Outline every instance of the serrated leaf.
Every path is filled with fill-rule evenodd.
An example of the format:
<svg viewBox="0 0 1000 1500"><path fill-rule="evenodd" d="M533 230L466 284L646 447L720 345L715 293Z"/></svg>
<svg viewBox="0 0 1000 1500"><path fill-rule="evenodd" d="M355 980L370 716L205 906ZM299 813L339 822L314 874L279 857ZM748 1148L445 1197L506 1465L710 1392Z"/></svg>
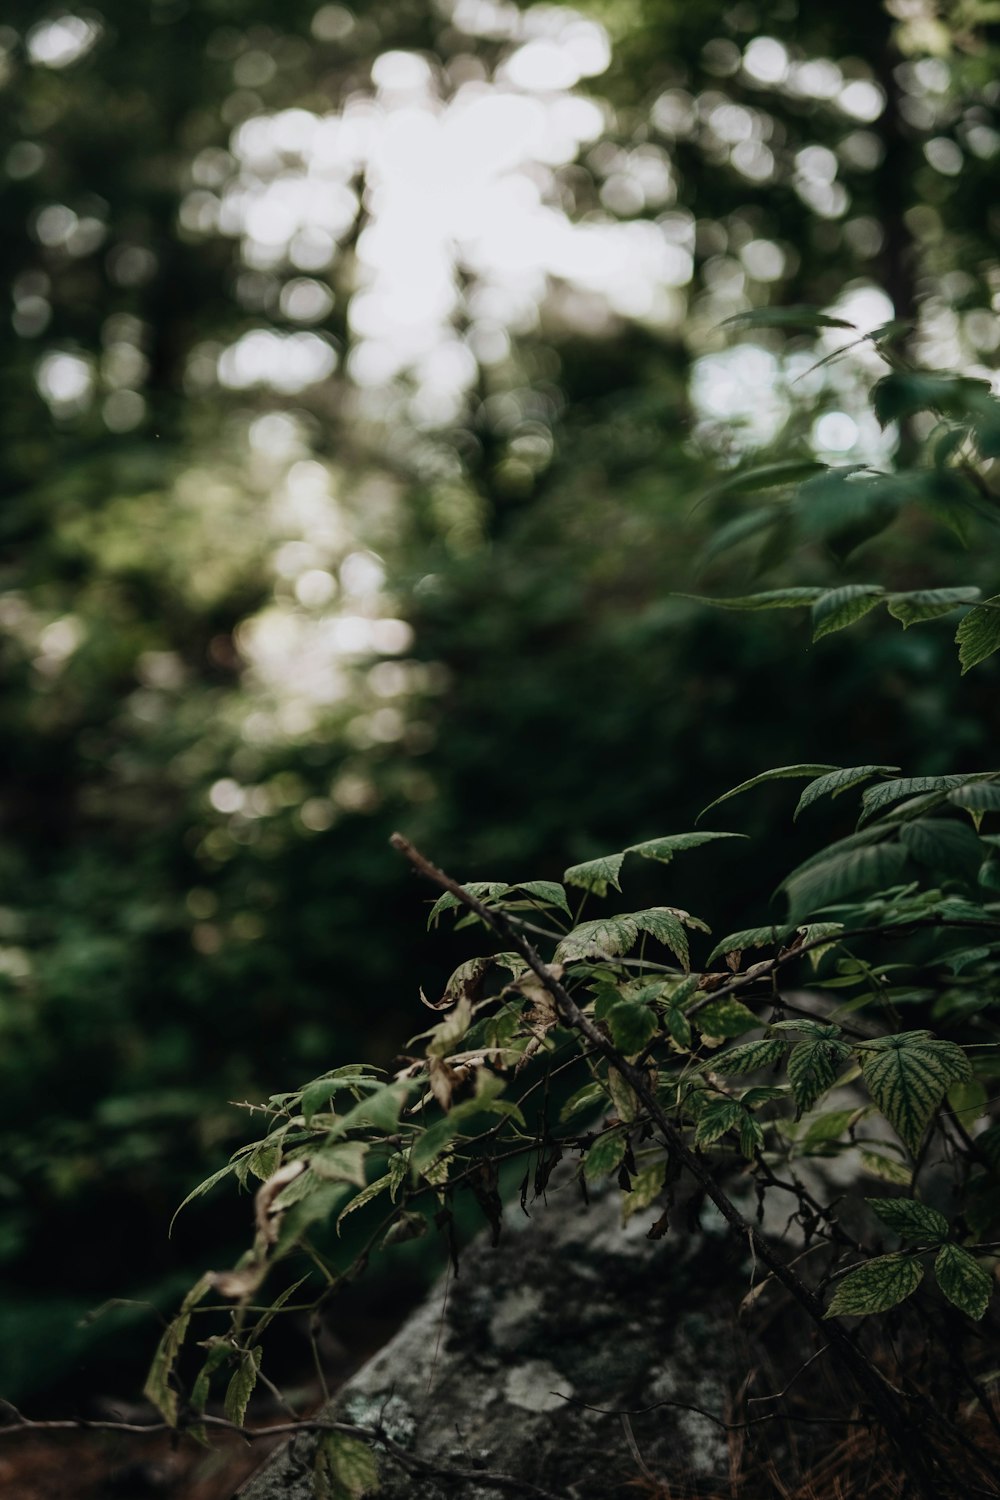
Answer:
<svg viewBox="0 0 1000 1500"><path fill-rule="evenodd" d="M963 675L1000 649L1000 594L987 600L980 606L971 610L959 624L955 638L956 643L959 647L959 657Z"/></svg>
<svg viewBox="0 0 1000 1500"><path fill-rule="evenodd" d="M737 1046L713 1058L708 1065L712 1071L724 1076L740 1076L769 1066L778 1061L784 1054L788 1043L781 1039L765 1039Z"/></svg>
<svg viewBox="0 0 1000 1500"><path fill-rule="evenodd" d="M715 840L729 838L745 838L746 835L722 831L706 831L669 835L651 839L629 847L624 853L635 853L645 858L652 859L665 864L670 863L675 854L699 847Z"/></svg>
<svg viewBox="0 0 1000 1500"><path fill-rule="evenodd" d="M985 852L975 832L963 821L944 819L922 818L904 825L900 834L901 842L915 862L940 875L952 876L970 883L974 883Z"/></svg>
<svg viewBox="0 0 1000 1500"><path fill-rule="evenodd" d="M909 1198L870 1198L865 1200L880 1221L903 1239L922 1244L940 1244L949 1236L949 1225L945 1216L935 1209Z"/></svg>
<svg viewBox="0 0 1000 1500"><path fill-rule="evenodd" d="M638 940L638 927L633 917L625 915L598 919L580 924L562 939L557 946L554 956L555 961L565 963L590 957L616 956L628 952Z"/></svg>
<svg viewBox="0 0 1000 1500"><path fill-rule="evenodd" d="M885 591L880 585L843 585L827 591L812 606L813 634L814 642L835 631L853 624L873 609L883 599Z"/></svg>
<svg viewBox="0 0 1000 1500"><path fill-rule="evenodd" d="M659 907L632 914L631 920L635 922L639 930L647 933L666 946L677 958L686 972L690 967L689 950L687 937L681 917L673 907Z"/></svg>
<svg viewBox="0 0 1000 1500"><path fill-rule="evenodd" d="M796 1102L798 1114L804 1114L834 1084L850 1054L850 1048L838 1039L829 1037L822 1038L812 1037L796 1044L788 1056L787 1072Z"/></svg>
<svg viewBox="0 0 1000 1500"><path fill-rule="evenodd" d="M968 1080L972 1075L968 1057L956 1043L933 1038L927 1030L901 1033L862 1044L859 1050L862 1073L871 1097L912 1153L916 1155L926 1127L951 1084Z"/></svg>
<svg viewBox="0 0 1000 1500"><path fill-rule="evenodd" d="M828 764L803 763L770 769L757 775L729 790L702 809L695 821L697 822L709 811L736 796L767 782L783 779L791 779L801 777L811 778L839 769Z"/></svg>
<svg viewBox="0 0 1000 1500"><path fill-rule="evenodd" d="M839 1284L824 1315L827 1319L836 1316L865 1316L889 1310L914 1293L923 1279L923 1268L918 1261L908 1255L894 1254L874 1258L848 1274Z"/></svg>
<svg viewBox="0 0 1000 1500"><path fill-rule="evenodd" d="M888 612L902 623L905 629L916 623L935 619L952 612L957 606L975 604L981 597L981 589L971 586L952 587L890 594L887 599Z"/></svg>
<svg viewBox="0 0 1000 1500"><path fill-rule="evenodd" d="M600 1136L588 1150L584 1164L584 1176L592 1181L605 1176L618 1168L625 1154L626 1141L621 1131L617 1130Z"/></svg>
<svg viewBox="0 0 1000 1500"><path fill-rule="evenodd" d="M238 1366L230 1381L225 1395L224 1412L227 1420L239 1427L244 1426L246 1413L250 1398L256 1385L261 1362L261 1346L255 1346L250 1349L241 1351Z"/></svg>
<svg viewBox="0 0 1000 1500"><path fill-rule="evenodd" d="M800 813L824 796L835 797L875 775L886 774L892 775L898 772L898 767L871 765L841 769L831 772L817 778L804 789L792 818L797 819Z"/></svg>
<svg viewBox="0 0 1000 1500"><path fill-rule="evenodd" d="M740 611L757 611L786 608L800 608L810 606L826 592L823 588L803 586L764 591L750 595L723 598L677 593L672 596L717 608Z"/></svg>
<svg viewBox="0 0 1000 1500"><path fill-rule="evenodd" d="M623 1222L627 1223L634 1213L649 1207L663 1189L666 1175L666 1160L660 1160L646 1167L633 1178L630 1191L624 1195L622 1202Z"/></svg>
<svg viewBox="0 0 1000 1500"><path fill-rule="evenodd" d="M607 1022L615 1045L626 1056L633 1056L641 1052L657 1030L656 1019L647 1005L630 1000L621 1000L612 1006L607 1015Z"/></svg>
<svg viewBox="0 0 1000 1500"><path fill-rule="evenodd" d="M954 1244L945 1244L935 1259L934 1270L939 1287L949 1301L961 1311L976 1320L981 1319L987 1310L992 1290L992 1279L985 1269L963 1248Z"/></svg>
<svg viewBox="0 0 1000 1500"><path fill-rule="evenodd" d="M353 1141L320 1148L310 1154L310 1166L315 1176L322 1180L349 1182L363 1189L366 1183L365 1160L368 1148L364 1142Z"/></svg>
<svg viewBox="0 0 1000 1500"><path fill-rule="evenodd" d="M667 1030L671 1038L682 1050L690 1051L692 1043L692 1035L690 1022L681 1010L675 1006L671 1006L666 1013L665 1022Z"/></svg>
<svg viewBox="0 0 1000 1500"><path fill-rule="evenodd" d="M607 1097L607 1091L601 1082L592 1081L574 1092L566 1101L560 1111L559 1120L562 1124L577 1115L597 1108Z"/></svg>
<svg viewBox="0 0 1000 1500"><path fill-rule="evenodd" d="M896 844L880 843L842 849L822 862L809 862L787 879L785 885L791 920L796 921L813 912L834 904L862 890L884 888L899 882L907 862L907 850Z"/></svg>
<svg viewBox="0 0 1000 1500"><path fill-rule="evenodd" d="M391 1188L393 1179L391 1174L387 1173L382 1176L367 1186L350 1200L339 1216L336 1223L336 1231L339 1236L341 1232L341 1224L348 1215L363 1207L385 1191Z"/></svg>
<svg viewBox="0 0 1000 1500"><path fill-rule="evenodd" d="M212 1274L206 1274L192 1287L183 1300L179 1313L169 1324L161 1338L143 1388L143 1393L157 1408L171 1427L176 1426L178 1415L178 1396L171 1383L171 1378L178 1355L183 1345L193 1309L213 1285Z"/></svg>
<svg viewBox="0 0 1000 1500"><path fill-rule="evenodd" d="M466 882L463 888L480 901L488 901L511 888L504 882ZM463 908L463 903L452 892L446 892L436 900L430 912L427 923L428 929L437 925L441 915L447 910Z"/></svg>
<svg viewBox="0 0 1000 1500"><path fill-rule="evenodd" d="M947 793L947 802L966 810L980 812L1000 810L1000 782L984 780L965 784Z"/></svg>
<svg viewBox="0 0 1000 1500"><path fill-rule="evenodd" d="M559 882L537 880L519 883L515 889L537 899L541 904L564 911L568 917L572 915L563 886Z"/></svg>
<svg viewBox="0 0 1000 1500"><path fill-rule="evenodd" d="M945 792L962 785L971 778L967 773L938 776L924 776L893 779L867 789L862 795L862 813L859 823L865 824L895 802L925 793Z"/></svg>
<svg viewBox="0 0 1000 1500"><path fill-rule="evenodd" d="M719 1097L708 1099L703 1105L698 1118L695 1135L695 1146L707 1146L713 1144L731 1129L739 1129L743 1122L748 1116L739 1102L728 1098Z"/></svg>
<svg viewBox="0 0 1000 1500"><path fill-rule="evenodd" d="M717 943L708 956L706 963L711 964L718 956L751 948L777 945L787 937L789 932L788 928L771 925L738 931L728 935Z"/></svg>
<svg viewBox="0 0 1000 1500"><path fill-rule="evenodd" d="M839 922L818 922L799 926L797 930L802 940L801 945L812 967L814 973L818 972L819 964L824 956L837 947L837 938L844 929L844 924ZM829 942L822 941L829 938Z"/></svg>
<svg viewBox="0 0 1000 1500"><path fill-rule="evenodd" d="M896 1158L883 1155L863 1148L859 1153L859 1160L862 1168L870 1174L882 1180L902 1186L909 1186L912 1180L912 1170Z"/></svg>
<svg viewBox="0 0 1000 1500"><path fill-rule="evenodd" d="M352 1129L369 1127L390 1134L396 1127L400 1113L415 1087L413 1082L402 1081L380 1086L369 1098L361 1101L337 1120L328 1133L328 1138L340 1136Z"/></svg>
<svg viewBox="0 0 1000 1500"><path fill-rule="evenodd" d="M232 1161L204 1180L186 1196L175 1211L170 1223L168 1231L168 1238L172 1233L173 1225L181 1211L192 1202L210 1191L212 1187L227 1176L235 1173L238 1163Z"/></svg>
<svg viewBox="0 0 1000 1500"><path fill-rule="evenodd" d="M692 1018L703 1036L726 1038L736 1037L743 1034L747 1031L761 1025L760 1020L740 1001L729 998L709 1003Z"/></svg>
<svg viewBox="0 0 1000 1500"><path fill-rule="evenodd" d="M211 1342L204 1362L191 1388L190 1405L194 1411L200 1413L204 1412L210 1392L212 1376L229 1359L233 1348L227 1340L220 1338Z"/></svg>
<svg viewBox="0 0 1000 1500"><path fill-rule="evenodd" d="M584 889L598 896L605 896L609 885L620 891L619 874L625 857L623 852L602 857L571 867L564 871L563 880L567 883Z"/></svg>
<svg viewBox="0 0 1000 1500"><path fill-rule="evenodd" d="M379 1483L378 1465L374 1455L366 1443L350 1435L338 1432L324 1432L318 1442L313 1465L314 1500L360 1500L363 1496L375 1493Z"/></svg>

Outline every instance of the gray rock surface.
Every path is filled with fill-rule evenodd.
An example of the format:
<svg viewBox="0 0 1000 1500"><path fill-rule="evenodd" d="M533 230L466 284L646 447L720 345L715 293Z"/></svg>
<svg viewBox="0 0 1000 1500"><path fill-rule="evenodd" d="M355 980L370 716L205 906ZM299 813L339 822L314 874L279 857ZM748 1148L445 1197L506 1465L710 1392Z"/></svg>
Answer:
<svg viewBox="0 0 1000 1500"><path fill-rule="evenodd" d="M374 1425L413 1456L444 1467L488 1471L514 1477L515 1487L408 1472L383 1449L379 1456L381 1500L499 1500L510 1493L531 1495L530 1484L573 1500L604 1500L634 1480L671 1477L707 1485L728 1475L728 1443L724 1430L699 1412L663 1405L628 1418L586 1409L590 1406L637 1411L672 1399L724 1417L728 1399L748 1366L734 1311L749 1282L745 1253L707 1209L693 1234L683 1222L659 1241L646 1238L658 1208L637 1214L623 1231L620 1195L609 1190L585 1206L576 1183L553 1187L526 1219L516 1204L508 1207L498 1248L478 1239L463 1255L459 1276L445 1278L388 1344L339 1391L323 1414L341 1420ZM307 1434L277 1452L240 1493L243 1500L312 1500L311 1456L316 1440Z"/></svg>

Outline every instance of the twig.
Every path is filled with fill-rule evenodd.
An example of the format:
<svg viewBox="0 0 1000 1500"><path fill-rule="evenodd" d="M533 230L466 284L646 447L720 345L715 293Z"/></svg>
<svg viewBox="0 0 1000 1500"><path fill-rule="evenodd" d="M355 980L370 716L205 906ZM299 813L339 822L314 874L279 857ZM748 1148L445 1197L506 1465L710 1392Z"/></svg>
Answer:
<svg viewBox="0 0 1000 1500"><path fill-rule="evenodd" d="M451 1481L493 1487L517 1495L533 1497L537 1500L567 1500L566 1496L544 1489L518 1477L483 1469L460 1469L418 1457L391 1439L380 1426L368 1427L353 1423L318 1418L276 1423L261 1428L248 1428L219 1417L196 1415L189 1425L194 1428L209 1427L232 1434L251 1442L282 1436L294 1436L309 1432L334 1432L378 1445L407 1471L428 1474ZM31 1420L10 1403L0 1398L0 1407L13 1416L13 1421L0 1426L0 1438L19 1433L66 1431L116 1432L145 1436L188 1431L184 1423L175 1428L166 1422L135 1423L85 1419Z"/></svg>

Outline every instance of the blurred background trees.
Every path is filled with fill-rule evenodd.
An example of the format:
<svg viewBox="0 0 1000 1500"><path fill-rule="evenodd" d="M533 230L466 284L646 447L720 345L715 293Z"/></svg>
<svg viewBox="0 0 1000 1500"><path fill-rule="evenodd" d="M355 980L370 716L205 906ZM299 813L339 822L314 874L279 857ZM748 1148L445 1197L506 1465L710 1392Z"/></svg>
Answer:
<svg viewBox="0 0 1000 1500"><path fill-rule="evenodd" d="M68 8L9 0L0 27L0 150L5 198L0 274L7 301L0 409L0 642L5 680L0 908L4 1392L47 1389L110 1356L105 1324L74 1330L74 1317L110 1294L162 1299L243 1234L230 1200L207 1203L170 1243L165 1228L177 1200L246 1134L235 1107L356 1056L388 1064L409 1031L417 987L450 970L456 949L424 951L422 898L385 845L399 824L461 875L504 878L510 865L540 873L657 833L683 830L716 791L778 759L880 759L916 772L977 763L997 725L995 664L958 683L947 626L836 637L805 654L783 619L708 614L670 591L740 591L763 565L749 495L731 489L714 504L737 523L732 551L705 558L706 490L728 469L780 455L875 465L913 434L878 431L860 397L880 363L867 345L816 369L845 331L725 334L722 319L768 303L817 305L866 329L895 318L915 322L901 337L934 363L989 376L998 346L996 7L911 0L815 7L782 0L521 5L479 0L345 5L289 0L106 0ZM733 856L729 890L700 889L693 858L684 897L731 928L766 916L765 893L795 853L779 834L768 841L769 869ZM902 513L886 565L900 587L946 582L957 538ZM850 577L854 559L816 545L795 569ZM767 798L740 814L745 828L768 826Z"/></svg>

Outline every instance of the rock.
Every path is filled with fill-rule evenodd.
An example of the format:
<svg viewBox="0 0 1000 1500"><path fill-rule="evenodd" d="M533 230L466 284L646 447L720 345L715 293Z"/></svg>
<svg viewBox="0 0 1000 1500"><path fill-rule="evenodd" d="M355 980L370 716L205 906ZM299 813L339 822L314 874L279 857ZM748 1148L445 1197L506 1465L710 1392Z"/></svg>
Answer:
<svg viewBox="0 0 1000 1500"><path fill-rule="evenodd" d="M748 1365L734 1310L750 1284L745 1249L730 1236L711 1208L702 1211L702 1225L651 1240L646 1232L661 1210L639 1213L622 1229L620 1194L608 1190L584 1204L577 1184L569 1180L534 1205L528 1219L516 1204L508 1207L498 1248L478 1239L463 1255L459 1276L446 1276L390 1342L341 1389L322 1414L333 1419L380 1427L405 1453L436 1467L466 1471L463 1480L409 1471L377 1445L381 1500L498 1500L511 1493L531 1496L531 1486L573 1500L605 1500L631 1481L676 1480L706 1484L726 1480L730 1466L727 1433L706 1412L721 1418ZM312 1500L311 1467L317 1438L309 1433L278 1452L239 1494L244 1500ZM499 1488L491 1473L514 1480ZM703 1411L660 1404L672 1400Z"/></svg>

